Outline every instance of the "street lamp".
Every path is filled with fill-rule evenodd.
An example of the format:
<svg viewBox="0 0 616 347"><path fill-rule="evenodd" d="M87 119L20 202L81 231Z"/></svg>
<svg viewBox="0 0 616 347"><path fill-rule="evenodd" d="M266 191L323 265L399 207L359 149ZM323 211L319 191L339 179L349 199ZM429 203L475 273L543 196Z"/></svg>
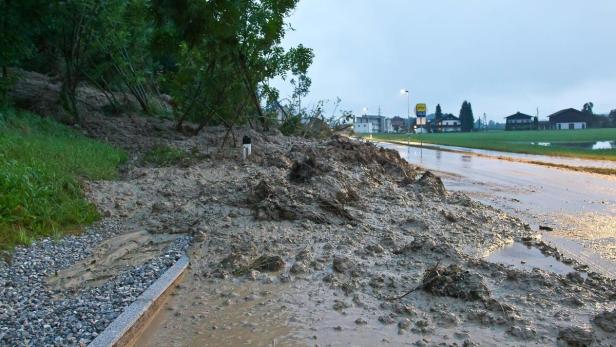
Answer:
<svg viewBox="0 0 616 347"><path fill-rule="evenodd" d="M410 146L410 132L411 128L410 111L410 94L409 90L403 88L403 89L400 90L400 93L402 96L406 95L407 97L407 117L408 125L407 132L408 136L407 145Z"/></svg>
<svg viewBox="0 0 616 347"><path fill-rule="evenodd" d="M407 110L408 126L408 130L410 133L410 128L411 124L410 119L410 94L409 90L405 89L401 89L400 92L400 93L402 96L406 95L407 97Z"/></svg>

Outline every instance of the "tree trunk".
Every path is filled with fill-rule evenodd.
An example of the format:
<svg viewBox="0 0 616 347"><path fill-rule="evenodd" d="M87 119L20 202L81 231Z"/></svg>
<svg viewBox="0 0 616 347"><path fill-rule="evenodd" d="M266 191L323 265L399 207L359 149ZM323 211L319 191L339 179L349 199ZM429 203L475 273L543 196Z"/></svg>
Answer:
<svg viewBox="0 0 616 347"><path fill-rule="evenodd" d="M244 77L244 83L249 92L250 95L257 112L262 125L264 128L264 130L268 130L267 125L265 121L265 117L261 109L260 104L256 91L253 87L251 80L248 73L248 70L243 57L241 53L238 52L238 59L240 68Z"/></svg>
<svg viewBox="0 0 616 347"><path fill-rule="evenodd" d="M0 80L0 103L4 103L7 99L8 89L9 89L8 82L8 68L6 65L2 65L2 77Z"/></svg>

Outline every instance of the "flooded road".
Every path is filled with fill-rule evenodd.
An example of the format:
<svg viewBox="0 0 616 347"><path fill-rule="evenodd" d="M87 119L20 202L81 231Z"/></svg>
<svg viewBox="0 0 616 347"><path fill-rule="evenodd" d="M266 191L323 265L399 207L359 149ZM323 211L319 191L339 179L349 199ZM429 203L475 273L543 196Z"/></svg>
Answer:
<svg viewBox="0 0 616 347"><path fill-rule="evenodd" d="M495 159L504 158L529 162L540 162L558 165L564 165L574 167L601 168L610 169L616 169L616 161L602 160L597 160L581 158L550 156L531 154L507 152L453 146L449 146L433 144L424 144L424 150L432 151L442 149L442 152L461 152L467 154L475 154L479 156ZM411 147L417 147L421 145L415 142L411 142ZM406 143L400 143L406 149ZM600 149L611 149L606 147ZM597 144L602 145L599 141Z"/></svg>
<svg viewBox="0 0 616 347"><path fill-rule="evenodd" d="M527 222L536 230L541 226L546 226L554 230L544 233L544 239L556 245L570 256L574 256L590 266L595 271L616 277L616 189L616 177L589 173L577 172L544 166L446 151L382 143L379 146L396 150L408 161L439 173L448 189L466 192L475 199L503 210ZM576 159L562 159L534 155L533 159L549 162L565 160L569 162ZM615 163L591 161L593 166L611 166Z"/></svg>

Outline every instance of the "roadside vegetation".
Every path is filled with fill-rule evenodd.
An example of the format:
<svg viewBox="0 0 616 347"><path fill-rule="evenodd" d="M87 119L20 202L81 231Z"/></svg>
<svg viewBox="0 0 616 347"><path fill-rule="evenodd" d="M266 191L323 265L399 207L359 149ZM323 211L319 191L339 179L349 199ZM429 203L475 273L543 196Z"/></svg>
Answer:
<svg viewBox="0 0 616 347"><path fill-rule="evenodd" d="M461 133L445 133L411 134L410 139L415 142L423 141L424 143L508 152L557 156L576 157L591 159L616 160L616 149L603 149L593 150L587 147L589 143L600 141L616 141L616 128L604 128L600 129L589 129L573 131L496 131ZM374 134L372 139L377 140L406 142L410 137L405 134Z"/></svg>
<svg viewBox="0 0 616 347"><path fill-rule="evenodd" d="M161 97L171 103L178 130L196 133L209 125L222 125L230 129L234 125L250 123L254 127L268 128L283 107L293 104L307 93L311 82L306 73L313 60L313 50L300 44L287 49L281 45L286 32L292 29L286 21L300 0L191 1L187 2L131 0L79 0L49 3L41 0L0 1L0 80L0 104L9 99L11 88L20 77L14 68L57 76L61 82L60 97L64 120L69 123L81 123L85 114L78 89L85 83L98 89L107 101L107 113L117 114L123 111L119 95L129 95L145 114L155 114ZM293 87L293 96L281 104L278 90L270 83L275 79L287 80Z"/></svg>
<svg viewBox="0 0 616 347"><path fill-rule="evenodd" d="M80 181L84 179L95 180L116 178L118 174L117 168L126 159L123 152L108 145L89 139L77 132L48 118L42 118L37 115L8 108L1 108L0 116L0 249L9 249L17 245L27 245L35 238L43 236L59 236L64 233L78 231L82 226L98 219L99 215L95 207L84 198Z"/></svg>
<svg viewBox="0 0 616 347"><path fill-rule="evenodd" d="M90 112L98 112L97 116L115 116L133 112L137 106L140 113L160 117L162 110L172 110L176 130L192 136L208 126L224 126L231 133L235 125L267 130L272 124L282 121L288 134L321 133L325 119L320 106L312 113L295 105L307 94L311 83L307 73L313 59L313 50L300 44L294 47L283 47L282 40L291 28L287 21L300 0L191 1L179 3L159 0L80 0L50 3L42 0L0 1L0 128L0 249L28 243L37 236L59 234L96 220L98 213L83 197L79 181L114 178L125 155L120 151L89 139L58 123L10 107L14 105L49 115L67 125L85 125ZM54 87L46 89L59 94L43 105L35 105L41 100L20 100L20 83L27 79L28 71L53 77ZM157 147L144 154L143 164L154 166L180 165L195 159L198 154L170 147ZM273 80L285 80L292 86L292 96L283 99L272 84ZM88 103L85 87L98 90L104 105ZM301 120L309 114L318 119L307 128Z"/></svg>
<svg viewBox="0 0 616 347"><path fill-rule="evenodd" d="M149 165L157 167L164 167L178 165L183 165L187 166L202 156L196 151L187 152L178 148L166 145L158 145L144 153L142 160L145 165Z"/></svg>

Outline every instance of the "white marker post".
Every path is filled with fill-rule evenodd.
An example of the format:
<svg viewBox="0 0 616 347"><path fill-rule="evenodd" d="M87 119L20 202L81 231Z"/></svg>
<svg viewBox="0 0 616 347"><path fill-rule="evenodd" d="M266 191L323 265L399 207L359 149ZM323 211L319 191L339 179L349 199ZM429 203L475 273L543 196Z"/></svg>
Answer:
<svg viewBox="0 0 616 347"><path fill-rule="evenodd" d="M251 139L249 136L245 135L243 138L242 143L242 160L246 160L248 156L252 155L251 154Z"/></svg>
<svg viewBox="0 0 616 347"><path fill-rule="evenodd" d="M417 103L416 106L415 110L417 118L417 123L420 127L420 133L418 137L420 140L420 159L424 158L423 157L423 143L421 133L422 133L424 129L424 125L426 124L426 115L427 107L425 103Z"/></svg>

